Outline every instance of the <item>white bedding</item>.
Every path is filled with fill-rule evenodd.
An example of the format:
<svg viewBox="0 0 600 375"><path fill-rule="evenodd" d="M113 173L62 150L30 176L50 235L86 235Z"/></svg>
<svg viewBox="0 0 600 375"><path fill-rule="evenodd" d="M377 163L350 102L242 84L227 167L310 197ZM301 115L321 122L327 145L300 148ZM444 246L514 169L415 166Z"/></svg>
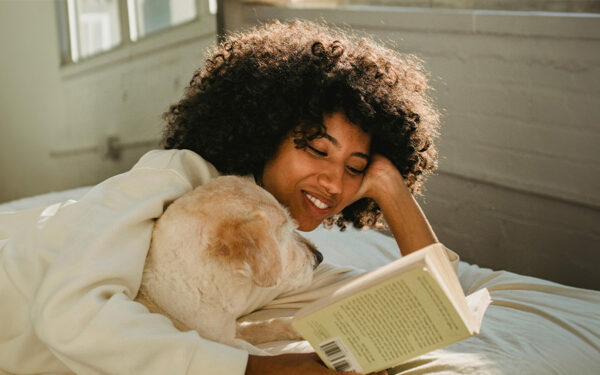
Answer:
<svg viewBox="0 0 600 375"><path fill-rule="evenodd" d="M494 271L462 262L459 266L459 279L466 294L487 286L493 301L487 312L479 335L420 357L398 367L394 372L398 374L574 374L600 374L600 292L569 287L544 280L520 275L504 271ZM319 229L306 235L322 250L327 263L371 269L382 265L397 257L398 252L393 238L371 231L360 231L349 229L345 233ZM0 204L0 212L11 211L43 206L68 199L79 199L89 188L80 188L61 192L52 193ZM306 350L300 343L297 347L287 346L285 350ZM459 254L461 249L452 249Z"/></svg>

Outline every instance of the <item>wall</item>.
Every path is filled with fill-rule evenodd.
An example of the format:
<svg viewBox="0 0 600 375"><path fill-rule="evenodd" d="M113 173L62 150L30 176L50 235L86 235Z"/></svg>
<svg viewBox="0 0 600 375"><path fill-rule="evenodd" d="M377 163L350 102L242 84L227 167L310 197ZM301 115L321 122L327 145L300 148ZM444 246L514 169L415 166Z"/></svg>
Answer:
<svg viewBox="0 0 600 375"><path fill-rule="evenodd" d="M600 157L598 149L600 134L600 25L598 15L534 14L530 13L368 8L306 10L249 6L230 0L226 3L226 28L233 29L267 19L297 17L326 20L364 30L406 52L418 53L426 62L444 118L440 145L440 171L429 180L422 204L441 240L470 263L537 276L572 285L600 289L600 275L595 269L600 260ZM77 66L61 68L53 2L13 2L0 2L0 41L3 53L0 62L0 202L40 193L95 183L129 168L159 138L162 112L179 97L193 70L202 63L203 49L214 41L214 19L208 18L200 25L190 25L147 38L145 42L110 52ZM111 136L117 136L126 147L118 161L102 158L97 146Z"/></svg>
<svg viewBox="0 0 600 375"><path fill-rule="evenodd" d="M337 0L342 4L347 4L393 6L420 7L445 8L479 9L498 10L533 11L574 12L600 12L600 1L596 0Z"/></svg>
<svg viewBox="0 0 600 375"><path fill-rule="evenodd" d="M97 183L106 178L129 169L142 154L157 145L162 125L161 114L181 96L183 88L192 76L193 71L203 63L204 50L216 40L214 16L207 15L205 8L202 21L179 26L166 32L151 35L135 44L129 44L72 66L61 67L59 53L55 6L54 1L0 1L0 43L3 57L0 61L0 152L0 202L50 191ZM105 158L102 153L109 137L116 137L123 148L119 159Z"/></svg>
<svg viewBox="0 0 600 375"><path fill-rule="evenodd" d="M542 277L571 285L600 289L600 274L595 269L600 259L600 105L600 14L560 14L402 8L345 8L329 9L273 8L247 5L237 8L231 4L227 29L235 29L270 19L302 18L320 20L363 31L402 51L416 54L425 60L435 90L434 94L444 115L442 133L439 143L440 165L438 174L429 180L421 203L443 243L459 252L463 260L483 266Z"/></svg>
<svg viewBox="0 0 600 375"><path fill-rule="evenodd" d="M0 45L2 49L2 57L0 61L0 145L0 201L32 194L58 187L52 172L56 169L55 163L48 159L48 139L53 137L54 125L62 123L64 118L63 101L60 95L61 83L57 68L60 60L56 36L54 5L52 2L20 2L0 2ZM46 185L42 190L39 185Z"/></svg>

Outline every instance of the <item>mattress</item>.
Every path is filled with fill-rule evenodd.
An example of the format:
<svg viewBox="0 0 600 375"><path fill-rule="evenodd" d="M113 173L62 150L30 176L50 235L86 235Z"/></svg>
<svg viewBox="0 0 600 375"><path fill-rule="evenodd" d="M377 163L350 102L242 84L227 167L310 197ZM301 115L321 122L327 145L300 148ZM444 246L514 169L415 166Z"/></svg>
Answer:
<svg viewBox="0 0 600 375"><path fill-rule="evenodd" d="M458 275L462 287L467 295L483 287L488 289L493 300L485 315L479 335L470 338L411 360L392 370L392 374L600 374L600 291L575 288L536 278L505 271L480 267L460 261ZM395 241L390 237L376 231L349 229L343 232L320 228L304 235L315 243L324 256L326 263L368 270L384 265L399 256ZM79 199L90 188L82 188L50 193L0 204L0 212L14 211L43 206L70 199ZM305 351L310 349L305 342L280 342L263 345L265 349L274 352ZM461 249L451 249L460 254ZM278 313L270 310L269 315Z"/></svg>

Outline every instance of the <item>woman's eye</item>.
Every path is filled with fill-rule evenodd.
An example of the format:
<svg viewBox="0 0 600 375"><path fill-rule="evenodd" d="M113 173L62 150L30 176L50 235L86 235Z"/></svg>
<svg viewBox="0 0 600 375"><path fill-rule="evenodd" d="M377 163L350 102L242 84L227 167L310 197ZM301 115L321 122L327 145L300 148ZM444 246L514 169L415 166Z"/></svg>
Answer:
<svg viewBox="0 0 600 375"><path fill-rule="evenodd" d="M328 155L326 152L319 150L309 145L307 145L307 148L312 152L320 156L324 157Z"/></svg>
<svg viewBox="0 0 600 375"><path fill-rule="evenodd" d="M366 169L358 169L348 166L347 168L350 173L354 175L359 175L365 173Z"/></svg>

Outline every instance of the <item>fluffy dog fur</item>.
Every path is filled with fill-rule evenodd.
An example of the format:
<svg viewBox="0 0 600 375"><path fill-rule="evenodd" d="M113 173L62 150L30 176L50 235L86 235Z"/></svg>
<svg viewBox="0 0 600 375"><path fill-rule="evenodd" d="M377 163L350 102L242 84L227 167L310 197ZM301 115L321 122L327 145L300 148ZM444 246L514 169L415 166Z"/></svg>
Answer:
<svg viewBox="0 0 600 375"><path fill-rule="evenodd" d="M251 297L261 293L261 303L267 303L279 294L306 286L311 282L313 271L321 258L314 246L296 232L296 225L287 212L273 196L250 180L242 177L226 176L217 178L179 198L169 206L154 227L150 249L146 261L141 288L135 300L147 306L149 310L169 317L179 330L195 330L203 337L226 344L246 349L257 354L265 354L248 343L257 344L262 342L298 338L286 319L279 319L243 325L236 324L236 319L261 306L252 306Z"/></svg>

